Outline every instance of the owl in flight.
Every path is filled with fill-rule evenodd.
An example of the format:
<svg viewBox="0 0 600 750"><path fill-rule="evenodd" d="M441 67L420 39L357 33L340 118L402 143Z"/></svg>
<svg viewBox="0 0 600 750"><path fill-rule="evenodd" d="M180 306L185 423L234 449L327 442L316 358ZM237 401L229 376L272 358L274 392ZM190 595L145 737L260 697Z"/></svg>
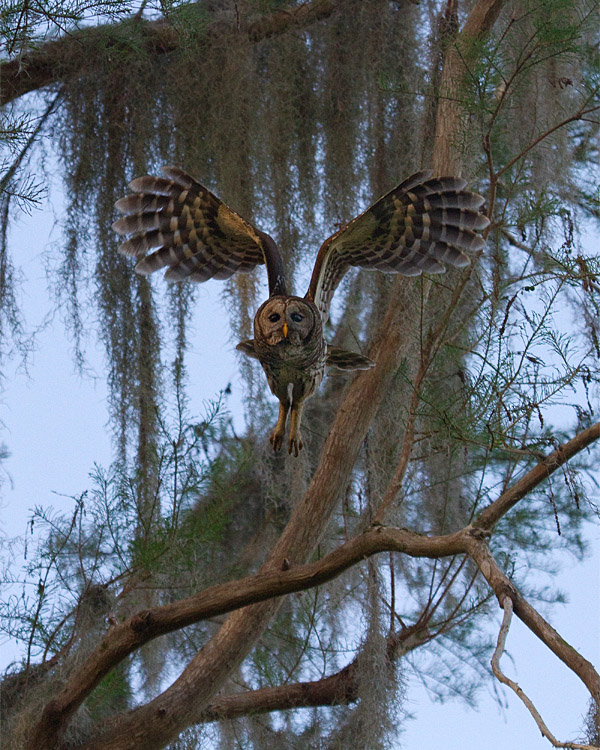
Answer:
<svg viewBox="0 0 600 750"><path fill-rule="evenodd" d="M261 362L271 391L280 401L278 420L269 440L277 452L284 441L287 417L291 410L288 451L297 455L303 445L299 431L303 406L321 382L328 366L346 370L367 369L376 364L364 356L329 345L324 341L323 330L333 293L351 265L411 276L445 272L444 263L461 268L470 263L463 250L473 252L483 248L484 240L476 232L485 229L490 221L479 211L484 198L465 189L466 181L453 177L432 178L430 172L420 172L408 178L323 243L317 255L308 291L303 298L288 294L281 256L272 237L254 227L189 175L176 167L163 167L163 177L145 176L133 180L128 187L134 193L117 201L116 208L125 215L113 224L114 231L128 237L119 248L122 253L138 258L136 271L144 276L167 266L165 278L176 281L187 279L201 283L211 278L225 279L237 272L250 272L257 265L266 264L270 297L259 307L254 319L254 338L238 344L237 349Z"/></svg>

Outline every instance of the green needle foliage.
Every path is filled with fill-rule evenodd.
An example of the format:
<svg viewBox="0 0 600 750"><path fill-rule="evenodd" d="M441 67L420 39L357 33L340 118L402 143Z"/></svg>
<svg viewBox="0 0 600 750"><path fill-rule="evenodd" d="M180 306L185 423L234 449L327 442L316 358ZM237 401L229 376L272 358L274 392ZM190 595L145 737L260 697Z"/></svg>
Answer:
<svg viewBox="0 0 600 750"><path fill-rule="evenodd" d="M70 515L36 507L25 544L25 569L17 571L7 545L1 630L20 644L22 657L1 683L7 750L22 749L40 713L116 624L133 615L258 571L310 481L348 378L333 374L306 408L307 446L298 462L273 455L266 439L274 414L262 373L253 361L239 363L245 384L246 429L235 434L225 392L216 387L199 418L191 412L186 357L197 297L192 286L140 278L116 248L114 204L132 178L175 163L198 178L243 216L276 237L296 293L302 294L320 242L406 176L430 163L438 104L451 95L461 104L465 126L454 142L473 188L485 195L493 223L483 255L469 269L408 286L411 305L421 316L413 350L395 374L385 403L373 424L315 560L369 528L408 445L410 460L385 522L423 534L449 534L464 527L545 455L599 419L600 259L581 239L599 216L597 179L599 102L598 7L591 0L506 3L486 40L456 42L469 74L455 92L441 89L441 66L457 32L439 4L369 0L300 3L264 0L139 3L17 2L0 11L3 81L16 79L15 60L28 70L35 91L5 105L0 133L2 180L0 184L0 355L24 357L32 344L19 307L19 273L11 257L9 222L24 206L33 210L41 186L58 174L64 187L63 242L56 246L51 278L81 372L85 372L89 328L104 344L115 462L109 467L95 466ZM227 680L227 695L317 681L347 669L357 675L351 691L331 705L241 715L218 723L197 721L170 748L393 748L405 718L404 678L414 670L437 697L471 702L488 675L492 641L486 617L498 603L470 558L433 559L388 554L372 557L324 585L287 597L255 648ZM560 563L559 549L583 556L586 522L597 516L593 453L580 453L502 518L489 545L504 571L534 604L561 600L529 572L553 571ZM222 616L175 630L127 656L90 693L70 724L64 747L83 747L120 713L160 694L220 628ZM364 273L348 275L337 295L326 340L366 352L394 292L391 280ZM251 336L253 314L266 292L259 272L233 278L223 286L233 342ZM598 732L591 709L587 729L591 741Z"/></svg>

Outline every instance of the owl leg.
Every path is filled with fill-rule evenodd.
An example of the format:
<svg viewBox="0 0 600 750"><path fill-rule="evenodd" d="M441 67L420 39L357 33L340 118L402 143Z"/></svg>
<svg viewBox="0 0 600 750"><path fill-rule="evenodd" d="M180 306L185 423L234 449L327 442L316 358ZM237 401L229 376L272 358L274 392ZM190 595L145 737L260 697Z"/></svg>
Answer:
<svg viewBox="0 0 600 750"><path fill-rule="evenodd" d="M293 450L296 457L303 446L300 433L300 426L303 406L303 402L298 403L294 402L291 408L290 433L289 434L288 453L291 454Z"/></svg>
<svg viewBox="0 0 600 750"><path fill-rule="evenodd" d="M287 402L280 401L278 420L272 434L269 439L274 451L278 451L282 445L285 432L286 421L289 408L289 403Z"/></svg>

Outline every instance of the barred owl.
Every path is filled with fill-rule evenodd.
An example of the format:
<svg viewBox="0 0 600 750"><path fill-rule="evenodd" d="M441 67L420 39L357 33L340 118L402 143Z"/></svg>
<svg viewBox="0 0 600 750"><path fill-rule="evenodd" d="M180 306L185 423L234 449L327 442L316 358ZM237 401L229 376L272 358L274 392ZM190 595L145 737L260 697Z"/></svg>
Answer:
<svg viewBox="0 0 600 750"><path fill-rule="evenodd" d="M303 446L300 429L303 404L321 383L328 366L345 370L368 369L375 363L362 355L326 344L322 332L334 291L351 265L411 276L423 273L443 273L445 263L461 268L470 262L463 251L477 251L483 247L484 239L475 232L485 229L489 221L480 211L484 198L465 190L465 180L450 177L432 178L430 172L420 172L408 178L323 243L318 253L308 290L303 298L288 294L281 256L272 237L254 227L193 178L176 167L164 167L163 177L145 176L133 180L129 186L133 194L119 200L115 207L125 215L113 224L115 232L129 237L119 248L122 253L137 257L136 272L146 275L167 266L165 278L178 281L186 279L201 282L211 278L226 279L236 272L249 272L257 265L266 264L270 297L259 307L254 320L254 339L243 341L236 348L261 363L271 390L280 402L278 421L269 439L275 452L283 445L288 412L291 416L287 451L296 455Z"/></svg>

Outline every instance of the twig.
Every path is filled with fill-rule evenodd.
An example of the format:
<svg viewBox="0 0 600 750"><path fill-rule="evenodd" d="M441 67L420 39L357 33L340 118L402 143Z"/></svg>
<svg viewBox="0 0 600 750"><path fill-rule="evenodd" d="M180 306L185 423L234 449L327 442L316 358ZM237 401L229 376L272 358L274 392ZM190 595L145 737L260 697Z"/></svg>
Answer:
<svg viewBox="0 0 600 750"><path fill-rule="evenodd" d="M491 660L492 671L498 680L512 689L530 712L543 736L547 738L555 748L569 748L573 750L600 750L597 746L572 742L561 742L557 740L548 728L540 714L531 700L517 683L506 676L502 671L499 664L501 656L504 652L506 640L512 619L513 605L512 599L508 595L503 598L501 604L504 610L503 620L498 636L497 645Z"/></svg>
<svg viewBox="0 0 600 750"><path fill-rule="evenodd" d="M594 90L575 114L563 120L547 130L535 139L525 148L498 171L495 175L496 180L522 158L532 149L555 131L565 126L574 121L581 120L584 115L600 109L600 105L595 106L588 109L585 108L589 102L598 91Z"/></svg>
<svg viewBox="0 0 600 750"><path fill-rule="evenodd" d="M35 128L30 135L25 144L11 165L1 178L0 183L0 193L4 192L7 188L10 182L16 173L27 153L36 140L39 133L49 117L54 110L63 92L59 92L53 99L40 118Z"/></svg>

